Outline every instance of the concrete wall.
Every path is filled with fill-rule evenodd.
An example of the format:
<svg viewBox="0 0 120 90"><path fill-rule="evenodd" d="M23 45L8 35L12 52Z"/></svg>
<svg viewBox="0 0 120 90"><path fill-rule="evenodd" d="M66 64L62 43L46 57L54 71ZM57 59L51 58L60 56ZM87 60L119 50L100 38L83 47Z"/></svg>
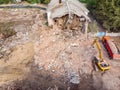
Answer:
<svg viewBox="0 0 120 90"><path fill-rule="evenodd" d="M48 26L50 26L54 25L54 22L52 18L51 20L51 12L49 11L47 11L47 16L48 22Z"/></svg>

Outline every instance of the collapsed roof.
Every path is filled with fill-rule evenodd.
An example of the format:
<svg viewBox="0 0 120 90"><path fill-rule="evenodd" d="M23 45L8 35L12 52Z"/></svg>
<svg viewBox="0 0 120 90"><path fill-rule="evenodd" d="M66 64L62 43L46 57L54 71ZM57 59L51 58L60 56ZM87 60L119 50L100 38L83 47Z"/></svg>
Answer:
<svg viewBox="0 0 120 90"><path fill-rule="evenodd" d="M51 0L51 1L48 5L48 7L47 11L50 12L51 12L51 14L50 18L54 19L53 18L61 17L67 14L75 14L80 17L83 16L88 20L90 20L88 16L89 11L90 10L86 9L85 5L79 2L79 0L62 0L62 4L59 3L59 0Z"/></svg>

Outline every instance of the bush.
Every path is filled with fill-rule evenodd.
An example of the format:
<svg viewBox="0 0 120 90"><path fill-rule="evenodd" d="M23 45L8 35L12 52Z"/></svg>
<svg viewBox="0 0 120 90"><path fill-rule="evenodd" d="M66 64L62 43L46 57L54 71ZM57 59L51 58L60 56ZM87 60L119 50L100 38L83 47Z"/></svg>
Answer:
<svg viewBox="0 0 120 90"><path fill-rule="evenodd" d="M29 3L42 3L47 4L51 1L49 0L25 0Z"/></svg>
<svg viewBox="0 0 120 90"><path fill-rule="evenodd" d="M43 0L44 5L45 4L47 4L51 1L49 0Z"/></svg>
<svg viewBox="0 0 120 90"><path fill-rule="evenodd" d="M15 1L13 0L0 0L0 4L4 4L13 3Z"/></svg>
<svg viewBox="0 0 120 90"><path fill-rule="evenodd" d="M42 3L47 4L51 1L49 0L24 0L22 1L27 1L29 3L33 3L31 4L36 3ZM15 1L13 0L0 0L0 4L4 4L13 3Z"/></svg>
<svg viewBox="0 0 120 90"><path fill-rule="evenodd" d="M42 0L25 0L29 3L41 3Z"/></svg>
<svg viewBox="0 0 120 90"><path fill-rule="evenodd" d="M88 8L92 7L96 4L96 0L79 0L80 2L85 3L87 4Z"/></svg>

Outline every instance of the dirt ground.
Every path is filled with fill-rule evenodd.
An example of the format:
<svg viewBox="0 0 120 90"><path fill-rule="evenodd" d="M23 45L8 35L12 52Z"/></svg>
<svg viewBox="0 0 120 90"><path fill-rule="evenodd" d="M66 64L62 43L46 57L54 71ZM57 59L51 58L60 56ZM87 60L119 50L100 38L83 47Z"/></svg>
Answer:
<svg viewBox="0 0 120 90"><path fill-rule="evenodd" d="M117 46L120 51L120 37L112 37L112 39Z"/></svg>
<svg viewBox="0 0 120 90"><path fill-rule="evenodd" d="M86 39L84 34L81 33L81 31L61 30L55 25L53 28L47 26L46 23L47 23L45 15L45 11L40 10L36 9L0 9L0 22L9 22L13 23L13 29L17 32L16 35L10 37L6 39L4 39L0 38L0 90L120 90L120 64L119 60L109 60L108 56L103 46L103 49L102 47L104 57L111 66L110 70L104 73L100 71L95 72L93 69L92 64L93 57L98 55L97 51L94 47L93 49L92 43L94 39L91 35Z"/></svg>

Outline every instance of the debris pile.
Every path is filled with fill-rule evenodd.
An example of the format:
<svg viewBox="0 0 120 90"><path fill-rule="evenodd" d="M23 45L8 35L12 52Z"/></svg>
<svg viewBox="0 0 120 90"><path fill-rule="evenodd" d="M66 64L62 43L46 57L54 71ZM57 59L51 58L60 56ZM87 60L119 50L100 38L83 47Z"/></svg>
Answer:
<svg viewBox="0 0 120 90"><path fill-rule="evenodd" d="M93 69L92 64L91 62L94 56L97 55L97 51L91 45L93 41L92 35L88 36L88 39L86 39L84 34L79 30L62 30L56 25L54 25L54 28L49 27L45 24L47 23L45 16L44 18L45 12L45 11L30 9L8 9L4 11L4 10L0 9L0 22L5 22L10 21L14 24L13 27L14 31L15 29L16 34L4 40L0 39L0 77L2 77L0 80L0 89L5 90L5 89L28 90L84 90L107 90L111 89L118 90L120 89L119 85L119 75L120 77L119 70L120 66L118 61L109 61L109 62L111 66L116 68L111 69L110 71L106 73L102 76L100 72L94 72Z"/></svg>

